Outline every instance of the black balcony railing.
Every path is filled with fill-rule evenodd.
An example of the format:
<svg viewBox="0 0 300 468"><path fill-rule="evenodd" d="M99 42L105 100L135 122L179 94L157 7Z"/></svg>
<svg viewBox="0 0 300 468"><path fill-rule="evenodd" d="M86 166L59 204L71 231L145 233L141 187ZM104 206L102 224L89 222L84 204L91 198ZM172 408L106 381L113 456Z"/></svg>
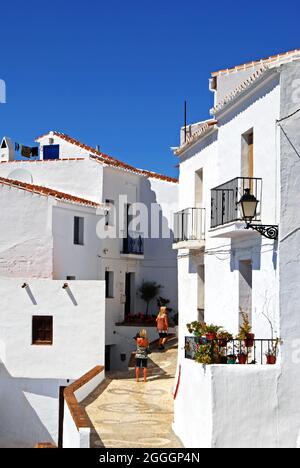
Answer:
<svg viewBox="0 0 300 468"><path fill-rule="evenodd" d="M186 241L190 241L205 240L205 208L189 208L175 214L174 223L174 239L175 243Z"/></svg>
<svg viewBox="0 0 300 468"><path fill-rule="evenodd" d="M279 341L278 339L260 339L248 340L248 343L240 340L231 340L229 341L220 339L212 340L205 339L207 338L190 336L185 338L185 359L195 360L197 353L203 346L204 350L208 348L211 355L211 364L257 364L261 365L268 364L275 364L278 353Z"/></svg>
<svg viewBox="0 0 300 468"><path fill-rule="evenodd" d="M246 189L250 189L251 193L259 200L257 215L255 221L260 221L260 216L262 197L262 178L251 178L239 177L215 188L211 192L211 229L231 222L242 220L238 205L239 202Z"/></svg>
<svg viewBox="0 0 300 468"><path fill-rule="evenodd" d="M142 255L144 255L144 239L142 234L138 233L130 232L129 230L127 237L123 239L123 254Z"/></svg>

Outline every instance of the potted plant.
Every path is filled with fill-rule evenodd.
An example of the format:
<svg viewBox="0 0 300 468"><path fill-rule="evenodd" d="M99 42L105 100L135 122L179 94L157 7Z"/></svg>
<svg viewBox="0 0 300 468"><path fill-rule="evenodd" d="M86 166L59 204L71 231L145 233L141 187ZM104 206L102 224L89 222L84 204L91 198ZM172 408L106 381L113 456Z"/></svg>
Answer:
<svg viewBox="0 0 300 468"><path fill-rule="evenodd" d="M195 355L195 361L198 363L205 365L209 365L217 363L221 362L220 361L220 356L218 352L218 348L215 344L209 343L205 343L207 344L201 344L197 345Z"/></svg>
<svg viewBox="0 0 300 468"><path fill-rule="evenodd" d="M208 341L212 341L217 339L217 335L218 333L221 329L221 327L211 324L212 325L207 325L205 328L205 334L206 338Z"/></svg>
<svg viewBox="0 0 300 468"><path fill-rule="evenodd" d="M247 364L248 356L248 352L246 348L247 347L240 347L239 351L238 352L238 356L237 354L238 360L240 365L244 365Z"/></svg>
<svg viewBox="0 0 300 468"><path fill-rule="evenodd" d="M254 345L255 336L252 332L252 328L250 323L249 321L248 314L242 312L243 322L240 328L239 335L238 333L237 339L241 341L244 341L244 344L246 348L252 348Z"/></svg>
<svg viewBox="0 0 300 468"><path fill-rule="evenodd" d="M268 365L275 365L277 361L277 358L278 346L280 342L280 339L278 338L272 343L272 347L265 353Z"/></svg>
<svg viewBox="0 0 300 468"><path fill-rule="evenodd" d="M227 354L227 364L236 364L237 356L233 354L229 354L228 356Z"/></svg>
<svg viewBox="0 0 300 468"><path fill-rule="evenodd" d="M198 321L195 321L187 324L187 327L188 331L196 337L200 337L205 336L206 332L206 324Z"/></svg>
<svg viewBox="0 0 300 468"><path fill-rule="evenodd" d="M229 333L225 330L222 331L222 330L217 333L217 335L218 343L220 347L226 347L228 343L229 342L233 340L233 335Z"/></svg>

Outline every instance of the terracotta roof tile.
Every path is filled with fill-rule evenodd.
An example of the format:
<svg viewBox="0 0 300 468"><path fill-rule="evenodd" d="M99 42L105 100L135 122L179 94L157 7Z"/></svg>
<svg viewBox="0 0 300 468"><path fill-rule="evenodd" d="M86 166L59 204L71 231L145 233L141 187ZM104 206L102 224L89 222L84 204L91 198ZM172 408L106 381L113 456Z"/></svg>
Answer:
<svg viewBox="0 0 300 468"><path fill-rule="evenodd" d="M58 132L54 131L53 134L58 137L76 146L85 150L90 153L92 158L95 159L99 162L128 171L147 177L162 180L167 182L178 183L178 179L170 177L165 175L159 174L153 172L140 169L125 163L119 160L99 151L92 147L84 144L77 140L65 134ZM35 140L37 141L50 134L48 133L41 136Z"/></svg>
<svg viewBox="0 0 300 468"><path fill-rule="evenodd" d="M180 155L191 146L196 142L199 140L211 130L214 128L218 121L213 119L202 123L204 124L199 126L198 130L194 132L191 136L188 136L186 142L185 142L178 148L174 151L175 155Z"/></svg>
<svg viewBox="0 0 300 468"><path fill-rule="evenodd" d="M230 93L224 98L214 107L210 110L210 113L213 117L218 112L225 108L226 105L232 101L239 95L245 91L250 87L268 71L269 71L269 67L265 65L262 65L259 69L254 72L248 79L242 82Z"/></svg>
<svg viewBox="0 0 300 468"><path fill-rule="evenodd" d="M243 70L259 65L259 64L264 65L272 64L278 62L282 61L286 59L288 60L294 58L294 56L299 56L300 59L300 49L296 49L294 50L282 53L255 61L250 62L227 69L220 70L212 73L211 75L214 77L223 74L227 74Z"/></svg>
<svg viewBox="0 0 300 468"><path fill-rule="evenodd" d="M83 205L90 207L97 208L101 206L101 205L95 202L79 197L56 190L41 186L30 184L23 182L15 180L8 179L0 177L0 183L3 187L4 185L9 186L44 196L49 196L55 198L55 199L73 203Z"/></svg>
<svg viewBox="0 0 300 468"><path fill-rule="evenodd" d="M64 161L83 161L86 159L84 158L60 158L62 159L50 160L29 160L31 159L26 160L22 160L4 161L0 161L0 164L4 164L21 163L52 163Z"/></svg>

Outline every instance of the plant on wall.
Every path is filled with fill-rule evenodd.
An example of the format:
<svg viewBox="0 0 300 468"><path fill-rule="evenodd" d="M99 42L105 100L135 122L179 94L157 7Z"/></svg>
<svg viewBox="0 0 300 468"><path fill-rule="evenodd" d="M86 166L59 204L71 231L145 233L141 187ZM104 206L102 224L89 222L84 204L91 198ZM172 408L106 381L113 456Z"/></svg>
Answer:
<svg viewBox="0 0 300 468"><path fill-rule="evenodd" d="M160 293L163 286L155 282L144 281L140 287L138 288L138 292L141 298L146 304L146 317L148 317L150 304Z"/></svg>
<svg viewBox="0 0 300 468"><path fill-rule="evenodd" d="M188 324L187 323L187 328L189 332L190 333L197 337L205 336L206 332L206 324L198 321L195 321Z"/></svg>

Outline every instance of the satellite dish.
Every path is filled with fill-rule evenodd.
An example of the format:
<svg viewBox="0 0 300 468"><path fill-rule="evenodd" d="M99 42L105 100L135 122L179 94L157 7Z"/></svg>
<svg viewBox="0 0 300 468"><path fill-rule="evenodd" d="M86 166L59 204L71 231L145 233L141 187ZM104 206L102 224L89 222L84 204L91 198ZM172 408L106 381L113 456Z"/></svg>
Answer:
<svg viewBox="0 0 300 468"><path fill-rule="evenodd" d="M17 170L13 170L8 176L9 179L15 180L26 183L31 184L33 183L33 179L32 174L28 171L24 169L15 169Z"/></svg>

